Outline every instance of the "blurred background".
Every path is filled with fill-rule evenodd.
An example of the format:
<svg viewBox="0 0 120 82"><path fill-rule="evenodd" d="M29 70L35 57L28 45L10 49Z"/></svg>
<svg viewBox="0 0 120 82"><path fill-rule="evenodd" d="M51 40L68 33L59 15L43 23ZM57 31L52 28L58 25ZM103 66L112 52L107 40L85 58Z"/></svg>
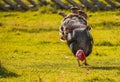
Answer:
<svg viewBox="0 0 120 82"><path fill-rule="evenodd" d="M68 9L72 6L75 6L81 9L87 9L92 11L101 10L111 10L120 8L120 0L0 0L0 11L24 11L33 10L37 10L42 8L45 7L53 13L58 12L55 10L60 9ZM42 11L43 13L46 11Z"/></svg>
<svg viewBox="0 0 120 82"><path fill-rule="evenodd" d="M0 0L0 82L119 82L120 80L120 0ZM93 37L94 41L94 46L92 52L88 58L87 56L87 61L90 66L86 67L81 63L81 67L78 67L76 60L72 53L66 44L66 43L60 41L59 31L59 27L63 18L57 13L62 11L67 14L71 13L70 8L72 6L77 6L81 10L85 11L88 16L87 22L92 28L90 31Z"/></svg>

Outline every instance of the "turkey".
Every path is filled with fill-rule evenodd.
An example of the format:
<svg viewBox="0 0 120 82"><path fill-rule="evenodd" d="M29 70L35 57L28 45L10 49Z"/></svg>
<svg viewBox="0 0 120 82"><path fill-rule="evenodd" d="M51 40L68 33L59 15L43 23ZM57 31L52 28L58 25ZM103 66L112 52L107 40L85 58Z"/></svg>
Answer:
<svg viewBox="0 0 120 82"><path fill-rule="evenodd" d="M93 43L93 38L90 33L88 29L87 30L87 25L84 24L84 21L81 20L83 19L76 16L71 17L73 18L65 18L62 22L62 24L60 28L60 33L64 35L63 36L67 37L66 38L66 41L68 46L76 58L78 62L78 66L80 66L80 60L85 62L83 63L86 65L88 65L86 59L87 55L88 57L92 51Z"/></svg>

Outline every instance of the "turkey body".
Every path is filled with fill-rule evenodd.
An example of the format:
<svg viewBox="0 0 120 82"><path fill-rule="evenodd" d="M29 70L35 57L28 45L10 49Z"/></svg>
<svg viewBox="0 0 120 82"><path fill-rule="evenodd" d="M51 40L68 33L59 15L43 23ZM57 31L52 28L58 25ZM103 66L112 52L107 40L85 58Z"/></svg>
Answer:
<svg viewBox="0 0 120 82"><path fill-rule="evenodd" d="M94 41L93 43L93 38L90 33L87 29L83 30L78 29L74 29L72 33L69 35L72 35L68 38L67 43L73 54L76 55L76 52L81 49L82 50L83 50L87 58L88 55L89 57L89 55L92 51L93 45Z"/></svg>

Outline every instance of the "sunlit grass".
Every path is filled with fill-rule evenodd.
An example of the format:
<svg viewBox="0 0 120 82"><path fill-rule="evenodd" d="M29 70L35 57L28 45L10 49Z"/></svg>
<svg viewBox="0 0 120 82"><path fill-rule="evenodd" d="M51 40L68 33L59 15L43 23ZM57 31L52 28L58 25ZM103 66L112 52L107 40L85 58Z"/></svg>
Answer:
<svg viewBox="0 0 120 82"><path fill-rule="evenodd" d="M38 82L42 81L43 82L102 82L100 81L107 82L119 82L120 78L120 56L119 52L120 48L120 24L119 26L120 19L118 19L120 15L119 11L115 10L117 11L97 12L88 12L88 19L89 23L93 26L93 29L90 31L93 36L94 40L94 45L92 54L87 58L87 60L90 65L91 66L86 67L81 63L82 66L80 67L77 66L77 62L67 45L59 40L60 36L59 35L58 27L60 26L62 18L56 14L41 14L40 11L32 12L31 11L25 12L0 12L0 58L2 65L3 68L0 68L1 69L5 68L8 73L4 72L5 77L3 78L1 74L0 79L1 82ZM12 76L11 73L18 75L16 76ZM110 28L108 27L106 26L110 26Z"/></svg>

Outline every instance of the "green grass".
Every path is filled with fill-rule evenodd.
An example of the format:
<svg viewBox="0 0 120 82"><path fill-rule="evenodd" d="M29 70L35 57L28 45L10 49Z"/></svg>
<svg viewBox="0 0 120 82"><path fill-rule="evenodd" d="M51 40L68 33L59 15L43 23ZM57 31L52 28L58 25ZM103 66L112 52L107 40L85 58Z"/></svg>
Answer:
<svg viewBox="0 0 120 82"><path fill-rule="evenodd" d="M90 65L91 66L86 67L81 64L83 66L79 67L77 66L77 62L70 50L67 46L66 43L61 42L59 39L60 38L58 28L60 26L62 18L56 14L41 14L40 11L32 12L31 11L25 12L0 12L0 58L1 62L0 73L0 82L103 82L119 82L120 80L120 52L119 54L120 46L120 15L119 10L115 10L117 11L95 12L88 12L88 16L89 16L88 20L93 29L90 31L94 38L95 43L93 48L93 52L91 54L87 59L87 60Z"/></svg>

